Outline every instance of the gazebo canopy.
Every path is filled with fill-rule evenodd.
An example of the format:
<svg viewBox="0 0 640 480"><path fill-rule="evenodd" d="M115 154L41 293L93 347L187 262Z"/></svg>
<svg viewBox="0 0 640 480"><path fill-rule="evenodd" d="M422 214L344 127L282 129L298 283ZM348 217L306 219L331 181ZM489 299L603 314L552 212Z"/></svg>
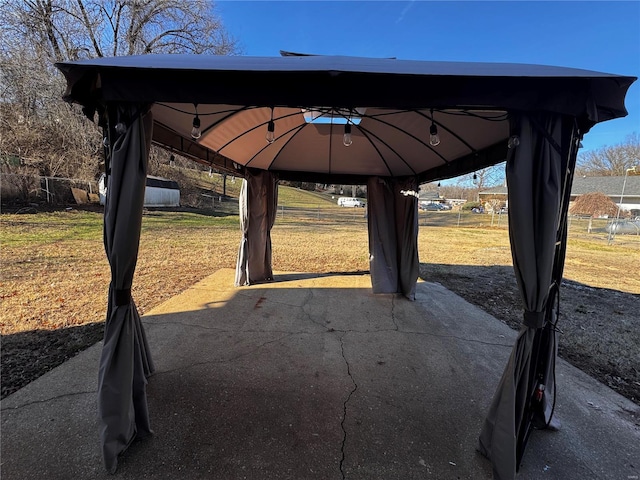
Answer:
<svg viewBox="0 0 640 480"><path fill-rule="evenodd" d="M247 167L272 171L284 179L339 183L366 183L367 176L416 176L420 182L457 176L505 160L510 118L515 112L544 111L574 116L583 135L595 123L626 115L624 97L634 78L569 68L518 64L434 62L332 56L297 55L283 52L281 57L158 55L104 58L57 64L68 80L66 99L83 104L90 114L112 102L153 103L154 142L208 165L236 171ZM190 134L197 113L202 134L196 141ZM272 119L275 141L270 145L263 139ZM350 124L352 145L344 147L345 122ZM430 142L432 125L436 127L440 143Z"/></svg>
<svg viewBox="0 0 640 480"><path fill-rule="evenodd" d="M488 412L479 439L479 450L492 461L495 480L514 479L532 428L547 428L555 406L555 336L567 236L567 211L579 140L596 123L626 115L623 98L635 78L566 68L508 64L452 63L286 54L276 58L164 55L105 58L56 64L68 80L66 99L82 104L90 119L97 113L104 128L109 192L105 209L105 246L112 272L108 312L99 375L98 399L105 466L114 473L119 456L135 438L151 434L145 391L146 379L154 370L143 327L130 294L138 251L148 156L151 142L216 168L235 172L245 177L240 200L242 241L238 257L236 285L272 280L270 231L277 211L277 179L299 179L327 183L367 183L370 268L373 293L401 293L413 300L419 268L417 206L418 183L453 177L506 160L506 176L509 187L509 231L514 267L523 305L523 325Z"/></svg>

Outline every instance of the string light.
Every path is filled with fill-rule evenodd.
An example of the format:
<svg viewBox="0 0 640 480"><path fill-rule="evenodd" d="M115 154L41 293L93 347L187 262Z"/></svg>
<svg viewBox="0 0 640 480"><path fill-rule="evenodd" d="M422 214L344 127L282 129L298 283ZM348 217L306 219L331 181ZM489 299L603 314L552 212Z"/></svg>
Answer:
<svg viewBox="0 0 640 480"><path fill-rule="evenodd" d="M192 126L191 135L193 139L197 139L201 137L202 134L200 128L201 124L200 121L197 111L197 104L194 104L195 110L195 115Z"/></svg>
<svg viewBox="0 0 640 480"><path fill-rule="evenodd" d="M429 142L431 146L436 146L440 144L440 138L438 132L437 127L434 120L433 113L433 109L431 109L431 118L432 122L430 127L430 131Z"/></svg>
<svg viewBox="0 0 640 480"><path fill-rule="evenodd" d="M351 125L348 121L345 125L344 130L343 143L346 148L352 144Z"/></svg>
<svg viewBox="0 0 640 480"><path fill-rule="evenodd" d="M275 140L275 125L273 119L273 106L271 109L271 118L268 124L267 128L267 132L265 136L267 143L272 144Z"/></svg>

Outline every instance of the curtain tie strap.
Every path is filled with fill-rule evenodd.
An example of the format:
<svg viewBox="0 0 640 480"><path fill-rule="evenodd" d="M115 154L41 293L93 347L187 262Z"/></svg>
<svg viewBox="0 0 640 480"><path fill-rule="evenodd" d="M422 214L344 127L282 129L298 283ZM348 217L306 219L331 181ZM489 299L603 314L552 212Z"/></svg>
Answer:
<svg viewBox="0 0 640 480"><path fill-rule="evenodd" d="M545 318L545 312L528 311L524 310L524 318L523 322L525 326L532 328L542 328Z"/></svg>
<svg viewBox="0 0 640 480"><path fill-rule="evenodd" d="M114 289L115 302L116 306L125 306L129 304L130 303L131 295L131 289L124 289L120 290L116 289L115 291Z"/></svg>

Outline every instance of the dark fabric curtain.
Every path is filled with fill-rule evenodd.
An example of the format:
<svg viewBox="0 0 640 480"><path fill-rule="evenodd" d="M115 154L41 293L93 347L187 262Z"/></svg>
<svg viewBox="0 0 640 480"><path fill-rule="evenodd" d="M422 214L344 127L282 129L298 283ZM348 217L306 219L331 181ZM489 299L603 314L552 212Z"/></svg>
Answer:
<svg viewBox="0 0 640 480"><path fill-rule="evenodd" d="M242 237L237 259L235 282L235 287L273 280L272 263L272 250L270 232L274 224L277 212L278 179L273 173L265 171L256 171L250 170L247 174L242 186L239 200L240 222L242 233Z"/></svg>
<svg viewBox="0 0 640 480"><path fill-rule="evenodd" d="M577 146L576 133L572 122L557 115L545 114L532 115L516 119L513 132L519 140L519 146L509 150L506 169L509 197L509 230L514 268L524 307L523 325L494 397L479 438L479 450L492 461L495 480L514 479L532 426L545 427L551 419L555 389L554 368L557 349L555 338L556 313L553 308L558 296L566 247L566 215Z"/></svg>
<svg viewBox="0 0 640 480"><path fill-rule="evenodd" d="M138 254L148 157L152 133L152 116L147 107L138 105L116 106L108 110L108 143L107 166L109 170L107 195L104 217L104 244L111 270L111 280L103 347L100 362L98 384L98 406L103 457L106 469L111 473L116 472L119 456L134 440L151 434L146 395L146 379L154 370L143 326L131 295L131 288Z"/></svg>
<svg viewBox="0 0 640 480"><path fill-rule="evenodd" d="M367 184L368 212L367 211L370 258L370 270L373 293L401 293L411 300L415 299L416 284L419 272L419 263L417 243L418 227L417 193L418 189L417 179L413 177L392 179L388 178L370 177Z"/></svg>

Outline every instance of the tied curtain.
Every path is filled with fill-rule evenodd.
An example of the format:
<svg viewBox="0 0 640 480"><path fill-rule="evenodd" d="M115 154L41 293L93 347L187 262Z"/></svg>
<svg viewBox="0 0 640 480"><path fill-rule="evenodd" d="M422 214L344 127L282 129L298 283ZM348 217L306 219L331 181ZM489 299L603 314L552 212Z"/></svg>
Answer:
<svg viewBox="0 0 640 480"><path fill-rule="evenodd" d="M419 272L419 263L417 243L418 227L418 218L417 201L418 184L416 177L390 178L370 177L367 184L368 213L367 211L370 258L370 270L373 293L400 293L411 300L415 300L416 284Z"/></svg>
<svg viewBox="0 0 640 480"><path fill-rule="evenodd" d="M111 271L111 279L102 353L99 367L98 390L98 406L103 459L107 472L116 473L118 458L134 440L151 434L147 404L146 389L147 378L154 370L144 329L131 294L132 283L137 260L140 237L148 158L152 133L152 116L147 106L135 105L118 105L107 110L107 133L108 145L105 149L107 162L108 186L104 217L104 244Z"/></svg>
<svg viewBox="0 0 640 480"><path fill-rule="evenodd" d="M479 451L492 461L494 480L514 479L532 428L546 428L551 421L556 387L554 373L557 346L555 341L556 311L566 248L567 211L573 170L578 146L577 132L573 119L550 114L533 114L515 119L512 130L520 144L509 149L506 170L509 204L509 229L514 269L524 308L523 323L505 370L499 383L479 438Z"/></svg>
<svg viewBox="0 0 640 480"><path fill-rule="evenodd" d="M272 249L270 233L276 219L278 196L278 179L273 173L266 171L248 170L242 185L239 200L240 225L242 232L242 237L237 258L235 281L235 286L245 286L261 282L273 280L272 263Z"/></svg>

